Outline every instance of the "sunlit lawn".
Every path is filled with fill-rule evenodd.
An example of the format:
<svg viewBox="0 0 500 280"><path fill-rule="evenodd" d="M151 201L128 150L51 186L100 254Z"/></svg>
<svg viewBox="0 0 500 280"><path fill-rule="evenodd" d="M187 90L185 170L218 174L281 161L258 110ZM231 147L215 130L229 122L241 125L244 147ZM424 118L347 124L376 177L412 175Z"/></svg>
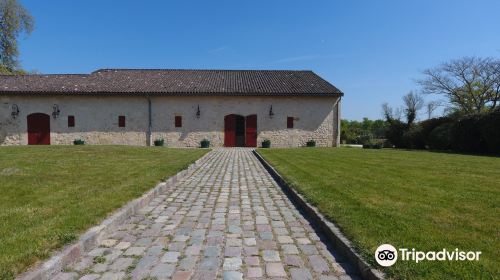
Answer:
<svg viewBox="0 0 500 280"><path fill-rule="evenodd" d="M258 150L278 171L295 188L330 219L339 225L368 262L379 268L373 256L375 250L380 244L389 243L397 247L425 251L457 248L466 251L483 251L479 262L446 262L426 261L419 263L398 261L392 268L383 270L390 277L400 279L484 279L499 278L500 242L500 158L493 157L396 150L371 150L340 148L303 148L299 149L264 149Z"/></svg>
<svg viewBox="0 0 500 280"><path fill-rule="evenodd" d="M208 151L200 149L176 149L145 147L110 146L26 146L24 147L0 147L0 279L8 279L23 271L30 265L40 260L49 257L52 251L76 239L78 235L93 225L97 224L111 212L133 199L138 197L156 185L160 181L173 175L186 167Z"/></svg>

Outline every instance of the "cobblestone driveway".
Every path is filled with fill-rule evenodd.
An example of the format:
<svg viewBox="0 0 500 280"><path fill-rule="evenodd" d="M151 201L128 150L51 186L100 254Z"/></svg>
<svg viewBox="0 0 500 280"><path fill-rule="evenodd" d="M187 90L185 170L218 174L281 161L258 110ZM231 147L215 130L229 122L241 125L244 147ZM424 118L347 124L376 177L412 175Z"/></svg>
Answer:
<svg viewBox="0 0 500 280"><path fill-rule="evenodd" d="M190 177L179 182L176 187L159 196L138 214L132 217L97 248L90 251L78 262L57 275L57 279L238 279L351 279L349 266L328 250L308 222L297 210L252 153L250 149L217 149L208 154L201 167Z"/></svg>

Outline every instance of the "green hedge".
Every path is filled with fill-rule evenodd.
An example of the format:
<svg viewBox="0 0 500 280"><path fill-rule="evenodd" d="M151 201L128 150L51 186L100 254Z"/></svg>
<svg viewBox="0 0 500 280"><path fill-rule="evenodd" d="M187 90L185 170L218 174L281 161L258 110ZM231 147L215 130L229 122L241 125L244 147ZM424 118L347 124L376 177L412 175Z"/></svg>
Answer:
<svg viewBox="0 0 500 280"><path fill-rule="evenodd" d="M426 141L427 145L430 149L437 150L449 150L453 147L451 146L452 140L452 128L453 124L451 123L445 123L441 125L436 127L432 130L430 131L427 142Z"/></svg>
<svg viewBox="0 0 500 280"><path fill-rule="evenodd" d="M487 152L483 138L480 132L479 126L481 125L482 120L482 115L473 115L471 116L463 117L454 122L451 131L451 149L462 152L474 152L483 153Z"/></svg>
<svg viewBox="0 0 500 280"><path fill-rule="evenodd" d="M430 142L431 141L430 136L431 138L431 132L436 128L443 125L452 123L453 119L449 117L441 117L437 118L434 118L426 120L423 121L418 124L420 125L423 139L423 140L427 146Z"/></svg>
<svg viewBox="0 0 500 280"><path fill-rule="evenodd" d="M500 154L500 109L493 113L486 115L482 116L479 126L479 131L483 139L486 150L494 154Z"/></svg>
<svg viewBox="0 0 500 280"><path fill-rule="evenodd" d="M389 127L386 137L396 148L419 149L451 150L459 152L474 153L500 154L500 109L493 112L467 116L456 119L445 117L430 119L419 123L409 128L403 123L398 121L392 123Z"/></svg>
<svg viewBox="0 0 500 280"><path fill-rule="evenodd" d="M419 125L415 125L403 133L402 138L402 147L410 149L425 149L426 145L426 143L424 139L426 138L423 133L422 127Z"/></svg>
<svg viewBox="0 0 500 280"><path fill-rule="evenodd" d="M397 148L406 148L405 141L404 143L403 137L405 133L407 130L407 125L404 123L398 120L393 120L389 125L386 131L386 136L387 140Z"/></svg>

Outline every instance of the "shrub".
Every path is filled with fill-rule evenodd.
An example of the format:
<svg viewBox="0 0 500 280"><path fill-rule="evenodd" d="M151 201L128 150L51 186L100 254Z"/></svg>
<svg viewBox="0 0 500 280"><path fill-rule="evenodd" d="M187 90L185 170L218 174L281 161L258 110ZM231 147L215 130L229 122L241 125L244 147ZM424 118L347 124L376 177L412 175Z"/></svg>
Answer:
<svg viewBox="0 0 500 280"><path fill-rule="evenodd" d="M419 123L421 127L421 134L425 143L426 146L430 147L430 142L429 144L430 139L430 135L433 130L438 127L444 124L448 123L448 124L453 122L454 120L450 117L440 117L438 118L434 118L425 120Z"/></svg>
<svg viewBox="0 0 500 280"><path fill-rule="evenodd" d="M428 140L427 142L430 149L441 150L447 150L451 149L452 135L452 131L453 123L445 123L435 128L429 133Z"/></svg>
<svg viewBox="0 0 500 280"><path fill-rule="evenodd" d="M422 132L422 127L418 124L413 126L408 130L409 131L404 132L401 140L401 144L403 148L414 149L425 149L425 143L424 136Z"/></svg>
<svg viewBox="0 0 500 280"><path fill-rule="evenodd" d="M402 142L403 135L407 130L407 125L404 123L398 120L392 120L388 127L386 131L386 137L389 142L397 148L402 148L403 146L403 140Z"/></svg>
<svg viewBox="0 0 500 280"><path fill-rule="evenodd" d="M80 139L75 139L73 142L74 145L84 145L84 140Z"/></svg>
<svg viewBox="0 0 500 280"><path fill-rule="evenodd" d="M500 109L486 115L481 116L479 126L479 130L481 134L485 147L489 153L500 154Z"/></svg>
<svg viewBox="0 0 500 280"><path fill-rule="evenodd" d="M154 142L154 146L164 146L164 139L156 139Z"/></svg>
<svg viewBox="0 0 500 280"><path fill-rule="evenodd" d="M316 144L315 140L310 140L306 142L306 146L309 147L315 147L316 145Z"/></svg>
<svg viewBox="0 0 500 280"><path fill-rule="evenodd" d="M482 140L479 128L480 122L480 115L470 115L462 118L455 122L452 127L451 148L457 151L464 152L470 152L481 153L486 151L486 146Z"/></svg>
<svg viewBox="0 0 500 280"><path fill-rule="evenodd" d="M383 139L379 139L377 140L371 140L364 144L363 143L363 148L366 149L382 149L384 147L384 143L388 141L381 140Z"/></svg>
<svg viewBox="0 0 500 280"><path fill-rule="evenodd" d="M203 148L209 148L210 144L210 141L206 139L203 139L200 143L200 147Z"/></svg>
<svg viewBox="0 0 500 280"><path fill-rule="evenodd" d="M447 117L436 118L423 121L413 126L409 129L404 122L396 120L392 120L386 133L387 140L397 148L422 149L428 148L438 150L451 150L460 152L479 153L500 154L500 109L497 110L489 113L465 116ZM366 143L366 147L370 147L371 142Z"/></svg>
<svg viewBox="0 0 500 280"><path fill-rule="evenodd" d="M393 144L389 141L386 139L376 139L379 140L382 145L383 148L394 148Z"/></svg>
<svg viewBox="0 0 500 280"><path fill-rule="evenodd" d="M364 144L363 147L365 149L381 149L383 148L383 144L379 143L376 143L372 144Z"/></svg>
<svg viewBox="0 0 500 280"><path fill-rule="evenodd" d="M271 141L268 139L264 139L266 140L263 140L261 144L262 144L262 148L270 148L271 144Z"/></svg>

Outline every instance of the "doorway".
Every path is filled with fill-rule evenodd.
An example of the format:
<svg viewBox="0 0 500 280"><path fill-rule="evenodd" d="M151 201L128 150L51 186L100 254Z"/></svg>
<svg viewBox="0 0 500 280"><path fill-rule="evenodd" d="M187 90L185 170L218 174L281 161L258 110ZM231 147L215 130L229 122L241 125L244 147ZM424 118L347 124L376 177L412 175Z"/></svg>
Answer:
<svg viewBox="0 0 500 280"><path fill-rule="evenodd" d="M224 147L256 147L257 139L257 115L250 115L245 117L240 115L232 114L225 116L224 121Z"/></svg>
<svg viewBox="0 0 500 280"><path fill-rule="evenodd" d="M235 146L238 147L244 147L245 145L245 119L243 116L237 115L236 114L235 121Z"/></svg>
<svg viewBox="0 0 500 280"><path fill-rule="evenodd" d="M28 145L50 145L50 116L46 114L40 113L34 113L27 116L28 141Z"/></svg>

